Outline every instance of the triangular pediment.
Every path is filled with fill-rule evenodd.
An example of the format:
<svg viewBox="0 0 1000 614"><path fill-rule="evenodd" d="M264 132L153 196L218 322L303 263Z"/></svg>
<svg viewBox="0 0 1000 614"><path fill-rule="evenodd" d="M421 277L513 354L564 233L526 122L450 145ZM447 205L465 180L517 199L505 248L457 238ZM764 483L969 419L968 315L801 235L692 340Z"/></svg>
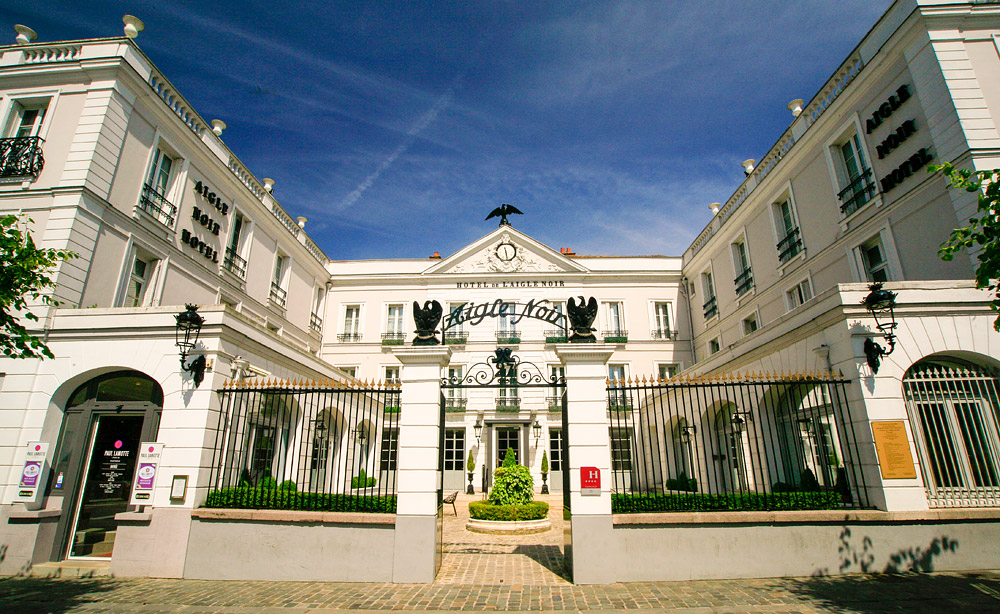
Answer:
<svg viewBox="0 0 1000 614"><path fill-rule="evenodd" d="M568 257L509 226L501 227L424 271L424 274L438 275L443 274L479 275L484 274L542 273L575 273L588 272L587 268L582 266Z"/></svg>

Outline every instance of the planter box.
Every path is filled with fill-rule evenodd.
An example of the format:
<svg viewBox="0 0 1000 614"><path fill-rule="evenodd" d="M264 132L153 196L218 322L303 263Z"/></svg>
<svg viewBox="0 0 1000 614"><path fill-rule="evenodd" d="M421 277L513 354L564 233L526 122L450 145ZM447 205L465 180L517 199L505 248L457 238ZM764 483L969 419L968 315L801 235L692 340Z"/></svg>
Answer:
<svg viewBox="0 0 1000 614"><path fill-rule="evenodd" d="M466 529L472 532L489 534L522 535L540 533L545 532L551 529L551 523L547 517L543 519L520 521L495 521L471 519L466 523Z"/></svg>

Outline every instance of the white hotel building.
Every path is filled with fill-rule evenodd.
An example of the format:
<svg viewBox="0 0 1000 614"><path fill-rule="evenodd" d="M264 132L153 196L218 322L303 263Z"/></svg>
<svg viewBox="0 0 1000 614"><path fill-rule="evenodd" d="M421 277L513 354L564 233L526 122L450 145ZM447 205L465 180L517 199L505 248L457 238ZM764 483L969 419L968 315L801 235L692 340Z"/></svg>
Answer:
<svg viewBox="0 0 1000 614"><path fill-rule="evenodd" d="M49 360L0 360L0 574L20 572L36 564L73 558L109 560L114 574L193 577L204 519L196 517L211 488L222 389L229 379L404 382L401 429L407 426L406 360L415 327L412 304L435 300L445 309L496 302L542 304L564 314L568 298L595 297L599 307L593 327L611 379L733 373L842 372L873 513L900 514L964 537L965 545L943 568L997 567L996 522L1000 517L1000 335L993 328L988 294L974 289L974 255L941 262L935 247L975 212L975 195L951 190L922 166L945 161L974 169L1000 168L1000 3L947 0L897 0L813 98L791 105L790 126L759 162L749 161L747 178L683 254L674 256L588 256L544 245L505 224L446 257L348 261L324 253L271 194L272 180L254 177L223 142L223 122L203 120L130 38L35 43L30 34L0 52L0 211L24 213L37 244L80 254L55 270L57 308L36 307L40 334L57 357ZM561 401L542 389L444 389L443 489L460 490L466 484L465 459L473 451L477 493L508 447L539 477L543 451L551 463L550 487L561 488L563 421ZM502 346L551 375L563 373L565 330L541 319L498 317L452 327L442 337L448 355L438 377L462 377ZM638 528L616 517L603 581L647 579L671 563L635 553L675 549L676 534ZM160 476L149 504L138 509L93 493L125 495L132 476L110 476L96 452L116 442L128 449L148 440L163 443ZM897 293L895 346L875 371L866 361L866 339L888 346L861 302L874 280ZM178 363L174 315L196 303L205 320L196 354L206 357L205 381L197 386ZM32 496L22 495L26 450L32 442L48 443L48 470ZM321 576L327 579L402 579L373 564L371 575ZM622 447L606 439L595 466L610 468L609 445L621 455ZM692 527L691 543L711 541L717 529ZM771 568L717 571L712 573L764 575L787 570ZM901 432L890 451L873 432ZM892 516L878 517L880 535L896 531ZM614 430L599 424L592 433L615 440ZM184 490L165 476L185 476Z"/></svg>

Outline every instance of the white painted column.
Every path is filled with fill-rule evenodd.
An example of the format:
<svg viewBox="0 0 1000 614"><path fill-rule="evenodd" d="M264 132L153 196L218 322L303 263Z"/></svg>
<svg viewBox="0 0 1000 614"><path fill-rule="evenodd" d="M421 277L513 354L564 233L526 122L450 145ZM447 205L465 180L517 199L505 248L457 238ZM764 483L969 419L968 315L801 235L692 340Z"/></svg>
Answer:
<svg viewBox="0 0 1000 614"><path fill-rule="evenodd" d="M438 465L441 422L440 413L440 389L441 369L450 362L451 350L446 346L394 347L393 354L402 364L400 376L401 386L401 401L397 458L397 508L393 570L393 581L397 583L433 583L438 563L437 524L438 502Z"/></svg>
<svg viewBox="0 0 1000 614"><path fill-rule="evenodd" d="M617 581L616 572L619 549L612 533L611 498L611 459L609 429L607 414L607 364L615 348L604 344L564 344L556 346L556 352L566 369L568 427L567 438L569 458L564 470L570 472L570 526L565 543L567 562L572 565L573 581L578 584L612 583ZM599 495L582 495L581 490L581 467L596 467L601 473L601 491Z"/></svg>

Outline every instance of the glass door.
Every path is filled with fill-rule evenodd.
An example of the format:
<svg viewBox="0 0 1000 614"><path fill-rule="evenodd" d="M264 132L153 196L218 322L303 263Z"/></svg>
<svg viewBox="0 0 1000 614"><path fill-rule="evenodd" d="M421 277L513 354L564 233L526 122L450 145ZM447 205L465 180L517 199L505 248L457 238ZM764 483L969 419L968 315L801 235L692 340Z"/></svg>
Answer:
<svg viewBox="0 0 1000 614"><path fill-rule="evenodd" d="M127 509L141 437L144 415L96 415L83 492L76 516L69 553L69 557L86 557L111 558L117 527L115 515Z"/></svg>
<svg viewBox="0 0 1000 614"><path fill-rule="evenodd" d="M495 467L501 466L506 455L508 449L512 449L516 461L520 464L522 461L520 447L520 426L496 427L497 446L496 447Z"/></svg>

